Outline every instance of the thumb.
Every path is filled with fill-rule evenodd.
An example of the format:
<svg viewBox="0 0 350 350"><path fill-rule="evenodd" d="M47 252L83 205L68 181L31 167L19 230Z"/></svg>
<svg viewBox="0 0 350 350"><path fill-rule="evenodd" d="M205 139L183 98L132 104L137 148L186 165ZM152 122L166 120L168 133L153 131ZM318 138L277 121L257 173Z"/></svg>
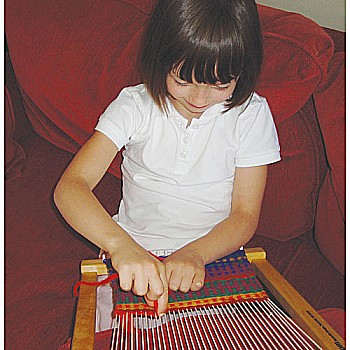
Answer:
<svg viewBox="0 0 350 350"><path fill-rule="evenodd" d="M147 305L155 309L156 309L156 307L158 303L158 301L156 300L152 300L148 297L146 296L148 295L144 295L144 298Z"/></svg>
<svg viewBox="0 0 350 350"><path fill-rule="evenodd" d="M168 287L166 286L163 293L160 297L155 297L153 293L150 290L144 297L144 298L146 302L149 306L154 308L155 312L160 316L164 315L168 310Z"/></svg>

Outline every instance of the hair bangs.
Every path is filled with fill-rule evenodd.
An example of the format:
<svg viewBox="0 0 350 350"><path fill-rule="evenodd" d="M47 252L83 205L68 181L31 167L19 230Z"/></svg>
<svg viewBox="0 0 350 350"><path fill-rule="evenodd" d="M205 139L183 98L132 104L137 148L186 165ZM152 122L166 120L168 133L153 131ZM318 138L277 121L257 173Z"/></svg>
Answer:
<svg viewBox="0 0 350 350"><path fill-rule="evenodd" d="M201 40L186 45L182 45L182 48L178 48L177 52L183 52L174 68L180 78L184 80L192 83L194 79L200 83L214 84L218 82L226 84L239 77L244 67L244 53L243 46L240 41L236 38L209 38L203 35Z"/></svg>

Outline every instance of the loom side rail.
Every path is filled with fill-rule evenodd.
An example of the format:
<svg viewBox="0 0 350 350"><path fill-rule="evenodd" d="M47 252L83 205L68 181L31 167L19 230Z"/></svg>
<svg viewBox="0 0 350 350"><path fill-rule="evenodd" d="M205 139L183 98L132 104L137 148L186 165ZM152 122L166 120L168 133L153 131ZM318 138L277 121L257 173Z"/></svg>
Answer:
<svg viewBox="0 0 350 350"><path fill-rule="evenodd" d="M260 248L247 248L245 251L248 259L255 268L257 276L267 289L281 305L284 309L301 328L324 349L333 350L345 349L345 342L333 329L289 283L266 259L266 253Z"/></svg>
<svg viewBox="0 0 350 350"><path fill-rule="evenodd" d="M80 288L75 321L71 350L94 350L95 333L96 305L97 287L93 286L81 285ZM81 264L81 281L92 282L96 282L99 275L108 274L106 265L99 259L95 259L93 260L84 260Z"/></svg>

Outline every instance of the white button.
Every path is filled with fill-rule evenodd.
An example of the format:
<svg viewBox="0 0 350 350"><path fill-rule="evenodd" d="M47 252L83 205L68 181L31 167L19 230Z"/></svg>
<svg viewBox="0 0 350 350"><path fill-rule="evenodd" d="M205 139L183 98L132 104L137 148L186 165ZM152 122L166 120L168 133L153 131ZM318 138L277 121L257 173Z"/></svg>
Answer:
<svg viewBox="0 0 350 350"><path fill-rule="evenodd" d="M187 136L183 137L183 141L182 139L183 143L188 144L189 142L189 137L188 138Z"/></svg>
<svg viewBox="0 0 350 350"><path fill-rule="evenodd" d="M182 158L186 158L187 157L187 153L184 151L180 153L180 157Z"/></svg>

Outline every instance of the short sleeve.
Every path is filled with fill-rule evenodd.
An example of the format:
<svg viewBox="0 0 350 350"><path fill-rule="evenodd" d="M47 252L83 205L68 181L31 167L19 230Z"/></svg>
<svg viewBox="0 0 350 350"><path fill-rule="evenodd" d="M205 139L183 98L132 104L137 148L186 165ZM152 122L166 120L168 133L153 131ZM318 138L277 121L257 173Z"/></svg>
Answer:
<svg viewBox="0 0 350 350"><path fill-rule="evenodd" d="M129 140L137 128L141 120L140 105L135 97L135 93L129 88L123 89L115 100L111 102L104 112L100 117L95 129L105 135L115 143L119 150L128 143Z"/></svg>
<svg viewBox="0 0 350 350"><path fill-rule="evenodd" d="M270 109L265 99L255 94L254 94L252 99L238 118L237 131L237 136L239 144L235 161L237 167L246 167L263 165L273 163L280 160L280 150L276 128L273 119Z"/></svg>

